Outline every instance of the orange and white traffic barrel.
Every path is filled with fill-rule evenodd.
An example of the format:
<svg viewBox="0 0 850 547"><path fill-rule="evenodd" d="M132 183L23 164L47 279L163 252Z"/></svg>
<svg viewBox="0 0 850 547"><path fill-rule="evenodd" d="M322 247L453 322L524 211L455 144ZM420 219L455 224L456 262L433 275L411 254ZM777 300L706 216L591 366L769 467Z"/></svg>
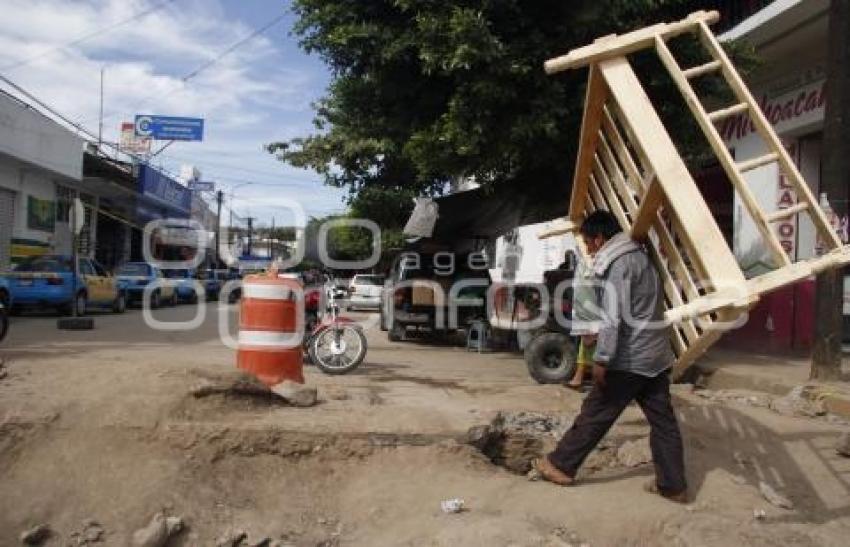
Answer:
<svg viewBox="0 0 850 547"><path fill-rule="evenodd" d="M287 380L304 384L303 369L303 352L298 331L300 324L303 329L303 317L299 319L299 313L303 316L303 287L297 279L279 277L273 268L266 274L248 276L243 279L238 340L237 367L255 376L266 385L272 386Z"/></svg>

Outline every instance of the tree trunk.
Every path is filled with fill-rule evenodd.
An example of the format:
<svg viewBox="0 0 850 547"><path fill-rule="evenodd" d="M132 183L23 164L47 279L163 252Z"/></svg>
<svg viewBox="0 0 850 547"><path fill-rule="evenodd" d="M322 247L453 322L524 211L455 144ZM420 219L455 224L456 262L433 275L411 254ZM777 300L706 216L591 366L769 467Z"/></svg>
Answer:
<svg viewBox="0 0 850 547"><path fill-rule="evenodd" d="M829 15L829 53L827 69L828 74L824 134L824 150L820 188L821 193L825 192L834 211L843 218L848 214L848 187L850 183L850 38L850 2L843 0L832 0ZM822 380L838 379L841 375L842 343L843 284L844 272L839 269L819 274L817 281L815 311L815 337L811 373L811 377Z"/></svg>

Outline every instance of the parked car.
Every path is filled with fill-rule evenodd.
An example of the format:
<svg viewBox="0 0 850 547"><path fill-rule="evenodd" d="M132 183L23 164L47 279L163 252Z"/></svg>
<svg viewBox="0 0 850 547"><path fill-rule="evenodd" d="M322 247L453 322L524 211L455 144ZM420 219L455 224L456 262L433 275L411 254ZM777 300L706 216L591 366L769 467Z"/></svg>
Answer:
<svg viewBox="0 0 850 547"><path fill-rule="evenodd" d="M9 284L7 279L0 277L0 342L4 339L8 331L8 317L11 307L11 298L9 290Z"/></svg>
<svg viewBox="0 0 850 547"><path fill-rule="evenodd" d="M10 310L13 303L11 299L11 295L10 282L8 278L4 277L0 277L0 302L5 308L7 312Z"/></svg>
<svg viewBox="0 0 850 547"><path fill-rule="evenodd" d="M162 271L146 262L129 262L120 267L116 273L120 287L126 292L128 302L142 302L145 290L152 284L157 283L157 287L153 289L150 295L150 307L155 309L166 303L172 306L176 303L175 284L166 280Z"/></svg>
<svg viewBox="0 0 850 547"><path fill-rule="evenodd" d="M195 270L189 269L169 269L163 271L166 278L173 285L175 298L179 302L197 303L199 295L196 289L195 284L197 275Z"/></svg>
<svg viewBox="0 0 850 547"><path fill-rule="evenodd" d="M198 275L200 282L204 285L207 299L212 300L217 300L224 286L227 282L240 279L240 275L237 271L225 269L208 269L203 271ZM241 296L241 288L236 288L228 294L228 303L235 303Z"/></svg>
<svg viewBox="0 0 850 547"><path fill-rule="evenodd" d="M119 286L117 280L95 261L87 258L78 258L79 277L75 279L71 257L60 255L43 255L35 257L31 257L18 264L11 272L7 274L11 300L16 307L35 306L49 306L57 308L61 313L70 314L75 307L78 315L84 315L90 307L107 307L118 313L124 313L126 306L126 294Z"/></svg>
<svg viewBox="0 0 850 547"><path fill-rule="evenodd" d="M358 309L366 309L379 310L381 306L381 295L383 290L384 280L384 275L362 274L356 274L351 280L349 287L348 303L347 308L351 310Z"/></svg>
<svg viewBox="0 0 850 547"><path fill-rule="evenodd" d="M386 330L391 341L400 341L408 327L423 327L433 331L445 332L458 328L466 328L473 320L486 318L486 297L491 279L485 264L479 264L475 254L454 256L452 268L446 267L439 259L435 262L435 254L403 253L394 261L381 294L380 325L382 330ZM452 286L459 281L467 281L475 285L461 288L457 295L452 295ZM452 309L457 310L457 324L449 324Z"/></svg>

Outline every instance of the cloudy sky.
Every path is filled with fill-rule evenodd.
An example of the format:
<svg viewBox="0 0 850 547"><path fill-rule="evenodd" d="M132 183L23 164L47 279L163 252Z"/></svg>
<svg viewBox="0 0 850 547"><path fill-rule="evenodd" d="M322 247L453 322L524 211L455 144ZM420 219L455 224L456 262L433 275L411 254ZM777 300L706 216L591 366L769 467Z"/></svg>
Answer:
<svg viewBox="0 0 850 547"><path fill-rule="evenodd" d="M263 144L305 134L311 131L311 102L323 94L330 76L319 58L305 56L290 33L294 20L288 1L272 0L0 0L0 72L57 110L96 133L98 128L100 72L104 66L104 139L117 142L120 122L132 120L135 114L158 114L205 118L204 143L174 143L154 161L176 174L183 164L193 164L201 170L203 179L215 181L229 199L232 189L235 214L256 216L263 221L292 222L283 205L294 199L300 201L308 215L318 216L343 210L342 192L323 186L317 174L284 165L262 150ZM187 80L183 78L283 14L283 19L254 39L248 41ZM119 24L143 12L150 12L125 24Z"/></svg>

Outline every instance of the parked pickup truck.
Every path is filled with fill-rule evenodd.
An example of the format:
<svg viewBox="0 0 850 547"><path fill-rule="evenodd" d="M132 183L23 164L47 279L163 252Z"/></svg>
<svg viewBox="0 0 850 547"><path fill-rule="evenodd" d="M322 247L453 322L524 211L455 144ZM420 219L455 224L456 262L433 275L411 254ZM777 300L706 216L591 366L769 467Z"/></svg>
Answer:
<svg viewBox="0 0 850 547"><path fill-rule="evenodd" d="M387 277L381 297L380 322L382 330L388 331L389 341L400 341L409 327L425 328L433 332L445 332L460 328L466 328L473 320L485 318L487 293L491 280L487 267L477 253L452 256L450 267L447 253L438 254L402 253L394 262ZM458 283L470 284L453 293L452 288ZM456 311L457 323L451 323L452 310Z"/></svg>

